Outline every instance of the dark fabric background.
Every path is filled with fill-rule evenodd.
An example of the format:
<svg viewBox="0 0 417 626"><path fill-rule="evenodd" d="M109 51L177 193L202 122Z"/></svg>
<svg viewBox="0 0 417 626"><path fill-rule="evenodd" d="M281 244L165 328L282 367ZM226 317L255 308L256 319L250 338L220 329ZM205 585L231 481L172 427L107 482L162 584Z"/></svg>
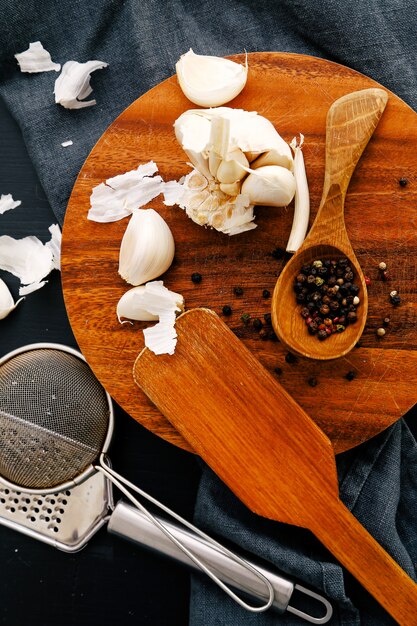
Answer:
<svg viewBox="0 0 417 626"><path fill-rule="evenodd" d="M149 0L59 2L52 0L16 2L0 0L0 93L19 125L46 195L58 220L62 223L68 198L77 173L95 142L113 119L137 97L173 73L177 58L191 46L198 53L224 55L238 52L272 50L306 53L337 61L371 76L416 108L416 3L409 0L370 0L362 3L352 0L322 0L244 1L160 2ZM229 538L249 550L257 553L300 580L324 591L335 602L336 612L332 624L377 626L393 623L383 610L348 576L308 532L255 518L230 494L208 470L204 469L196 509L196 518L201 525ZM401 420L396 426L355 450L339 457L338 463L342 498L358 517L411 575L415 575L416 551L416 442L405 423ZM97 106L71 112L55 104L52 96L55 72L31 75L20 73L12 55L25 49L34 40L40 40L56 62L99 60L109 63L109 67L94 73L92 80ZM194 626L301 624L300 620L287 614L280 619L273 615L253 616L243 612L224 598L212 587L196 580L193 585L190 623ZM70 138L75 144L64 150L60 144Z"/></svg>

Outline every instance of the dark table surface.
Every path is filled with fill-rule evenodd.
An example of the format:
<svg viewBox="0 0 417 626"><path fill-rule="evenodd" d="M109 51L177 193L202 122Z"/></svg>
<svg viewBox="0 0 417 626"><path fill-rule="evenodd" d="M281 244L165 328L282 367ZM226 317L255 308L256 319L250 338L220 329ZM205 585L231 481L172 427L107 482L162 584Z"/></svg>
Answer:
<svg viewBox="0 0 417 626"><path fill-rule="evenodd" d="M188 623L189 575L187 570L174 562L115 537L102 528L82 551L74 554L67 554L0 525L0 623L9 626L97 626L134 624L158 626L184 626ZM118 472L185 517L191 519L200 469L193 455L176 448L147 431L116 406L116 427L110 455L113 466ZM0 99L0 194L12 193L14 199L23 201L21 206L0 216L0 233L18 238L33 234L46 242L50 237L48 227L56 221L29 159L18 127ZM77 347L64 308L59 271L53 271L46 286L28 296L10 316L0 322L0 357L12 350L30 343L54 342ZM19 281L6 272L0 271L0 276L7 283L16 301L18 295Z"/></svg>

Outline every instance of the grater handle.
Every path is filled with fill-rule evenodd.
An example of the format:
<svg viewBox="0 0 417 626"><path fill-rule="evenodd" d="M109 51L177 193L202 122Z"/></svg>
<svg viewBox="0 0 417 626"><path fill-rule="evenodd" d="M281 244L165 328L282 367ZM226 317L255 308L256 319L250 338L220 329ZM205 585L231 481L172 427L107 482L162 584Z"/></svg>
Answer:
<svg viewBox="0 0 417 626"><path fill-rule="evenodd" d="M189 530L163 519L164 526L184 545L210 567L222 581L245 593L254 598L266 600L265 587L260 580L249 570L210 543ZM198 566L165 535L142 512L120 500L116 506L111 516L107 527L109 532L161 553L172 558L197 570ZM289 581L289 580L258 565L247 561L266 577L270 582L274 591L274 599L272 607L282 614L286 610L296 614L313 624L324 624L330 620L332 613L332 608L329 602L321 596ZM325 607L325 615L321 617L313 617L296 608L288 605L295 588L315 599Z"/></svg>

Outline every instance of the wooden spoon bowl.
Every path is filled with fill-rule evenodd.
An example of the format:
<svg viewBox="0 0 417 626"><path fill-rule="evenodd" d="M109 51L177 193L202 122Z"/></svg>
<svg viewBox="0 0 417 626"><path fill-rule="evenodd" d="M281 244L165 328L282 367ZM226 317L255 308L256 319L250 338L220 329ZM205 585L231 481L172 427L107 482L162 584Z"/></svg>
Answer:
<svg viewBox="0 0 417 626"><path fill-rule="evenodd" d="M304 243L283 269L276 284L272 300L272 324L277 335L287 349L302 356L319 360L335 359L345 355L355 346L363 331L366 321L368 306L367 289L363 273L349 240L344 221L344 205L347 189L354 170L385 109L388 97L386 92L381 89L373 88L351 93L335 101L329 110L326 122L326 158L324 184L321 202L315 221ZM300 312L301 307L296 301L293 289L294 280L304 264L309 264L315 260L337 259L347 256L354 273L354 280L360 289L359 293L360 303L357 310L357 322L347 326L344 332L333 334L323 341L318 340L317 335L310 335Z"/></svg>
<svg viewBox="0 0 417 626"><path fill-rule="evenodd" d="M362 333L366 322L368 306L368 298L366 285L359 263L352 251L349 255L346 251L329 244L319 244L306 247L290 260L285 267L276 286L273 298L272 321L276 333L288 350L302 356L318 360L327 360L337 358L345 355L354 347ZM319 340L317 336L309 334L304 318L300 314L301 305L296 302L293 286L295 278L304 264L310 264L317 259L336 259L348 257L355 276L354 282L359 286L360 303L357 309L357 319L355 323L347 326L345 331L333 334L323 341Z"/></svg>

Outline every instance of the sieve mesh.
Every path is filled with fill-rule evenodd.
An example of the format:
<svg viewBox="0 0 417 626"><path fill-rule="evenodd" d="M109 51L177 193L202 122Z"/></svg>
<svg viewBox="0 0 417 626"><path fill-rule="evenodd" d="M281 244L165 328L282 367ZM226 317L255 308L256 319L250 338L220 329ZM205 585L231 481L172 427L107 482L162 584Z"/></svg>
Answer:
<svg viewBox="0 0 417 626"><path fill-rule="evenodd" d="M15 355L0 366L0 476L17 486L28 489L49 489L75 478L96 461L102 449L109 426L110 411L106 393L85 362L72 354L59 349L39 348Z"/></svg>

